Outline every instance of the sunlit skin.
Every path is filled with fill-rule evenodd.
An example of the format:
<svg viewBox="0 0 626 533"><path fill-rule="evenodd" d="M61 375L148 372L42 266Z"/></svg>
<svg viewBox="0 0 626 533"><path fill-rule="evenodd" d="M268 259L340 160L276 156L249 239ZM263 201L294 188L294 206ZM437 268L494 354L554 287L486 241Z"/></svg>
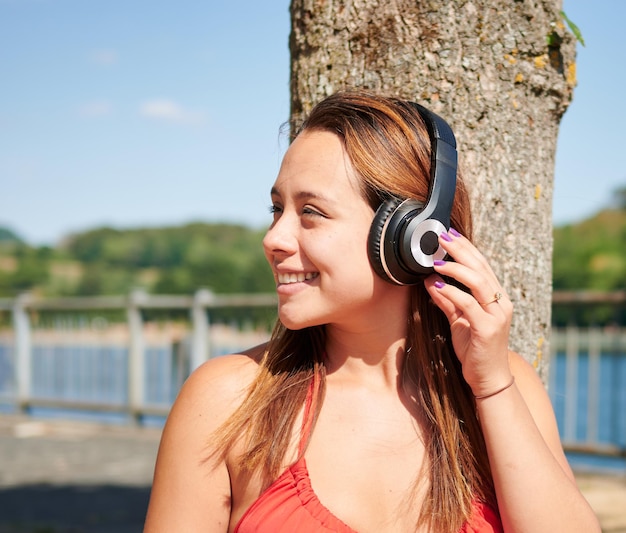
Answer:
<svg viewBox="0 0 626 533"><path fill-rule="evenodd" d="M343 328L370 331L381 322L381 309L398 309L397 302L407 297L407 288L389 285L373 273L367 255L367 237L374 212L360 193L351 163L338 136L326 131L309 131L299 135L288 150L275 183L271 190L273 221L263 241L265 253L274 273L279 301L279 317L286 328L297 329L322 324L333 324Z"/></svg>
<svg viewBox="0 0 626 533"><path fill-rule="evenodd" d="M403 381L400 369L405 361L410 287L389 284L374 274L367 257L367 239L374 213L359 191L359 182L340 138L331 132L306 130L291 143L271 192L273 219L262 244L275 278L280 320L289 330L325 325L324 364L326 372L324 401L305 452L307 470L315 496L331 513L361 533L391 533L417 530L415 521L427 495L428 477L420 474L428 465L424 442L428 435L421 410L410 399L415 396L416 384ZM485 258L468 239L452 232L440 236L440 243L454 260L435 265L436 273L423 280L431 299L444 313L450 323L455 352L463 366L463 375L476 397L476 410L483 430L503 524L506 533L536 532L599 533L598 523L579 492L564 455L548 397L534 369L518 355L508 350L508 335L513 309L510 300ZM241 353L212 359L195 371L184 385L169 415L161 442L145 529L146 533L164 533L172 531L230 533L264 490L260 477L243 471L240 462L247 442L243 436L223 455L211 455L214 444L210 438L234 412L257 377L265 345ZM297 460L298 430L284 458L284 468ZM466 292L443 280L452 278L462 282L471 292ZM504 294L496 303L495 292ZM300 417L294 427L302 427Z"/></svg>

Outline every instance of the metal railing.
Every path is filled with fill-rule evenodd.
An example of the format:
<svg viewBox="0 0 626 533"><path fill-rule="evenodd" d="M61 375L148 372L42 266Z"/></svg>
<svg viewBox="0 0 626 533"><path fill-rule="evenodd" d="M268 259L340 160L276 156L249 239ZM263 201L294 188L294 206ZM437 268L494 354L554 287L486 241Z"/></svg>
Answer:
<svg viewBox="0 0 626 533"><path fill-rule="evenodd" d="M26 412L40 407L68 411L81 410L98 413L116 413L140 421L152 415L162 417L166 415L181 384L191 371L209 358L248 347L267 338L269 329L247 330L210 322L218 309L239 308L276 308L275 294L218 295L202 289L192 296L163 296L134 292L125 297L37 299L23 296L13 300L0 300L0 311L10 315L13 328L0 332L0 403ZM549 390L565 447L570 450L621 456L626 456L626 329L623 325L602 328L552 327ZM571 294L555 293L556 305L596 303L622 305L626 302L626 294ZM174 322L158 324L144 315L154 310L175 310L180 314ZM54 324L32 324L37 316L47 313L56 316ZM102 317L113 310L124 319L121 323L112 324Z"/></svg>
<svg viewBox="0 0 626 533"><path fill-rule="evenodd" d="M553 328L551 336L552 350L549 375L549 391L559 425L562 440L565 450L608 455L626 456L626 328L610 327L579 328L571 326L566 328Z"/></svg>
<svg viewBox="0 0 626 533"><path fill-rule="evenodd" d="M274 294L217 295L207 290L199 290L194 296L152 295L139 291L132 292L129 296L39 299L24 295L12 300L0 299L0 310L11 313L12 330L0 336L0 402L26 412L34 408L78 409L96 412L125 413L138 420L150 415L166 415L179 386L189 373L205 361L223 351L211 338L221 328L210 324L210 312L217 309L275 307L277 300ZM188 319L154 338L143 315L150 310L188 310ZM66 319L52 328L33 328L31 316L43 312L74 313L74 324L68 327ZM110 327L106 320L97 316L98 312L116 311L125 317L125 323ZM246 347L230 342L230 351ZM270 333L262 332L253 338L266 338ZM251 337L239 333L240 343ZM96 314L86 321L84 315L88 312ZM154 392L155 382L162 384Z"/></svg>

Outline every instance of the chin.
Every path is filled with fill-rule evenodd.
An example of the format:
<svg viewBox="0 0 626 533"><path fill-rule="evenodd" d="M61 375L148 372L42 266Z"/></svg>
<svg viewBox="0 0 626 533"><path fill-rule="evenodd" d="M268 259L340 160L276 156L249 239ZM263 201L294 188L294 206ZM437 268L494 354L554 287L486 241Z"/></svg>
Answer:
<svg viewBox="0 0 626 533"><path fill-rule="evenodd" d="M280 319L280 321L285 328L292 331L299 331L307 328L315 326L319 324L313 323L297 322L285 320Z"/></svg>
<svg viewBox="0 0 626 533"><path fill-rule="evenodd" d="M307 319L303 317L300 318L296 317L292 317L284 316L279 313L278 319L284 327L289 330L296 331L302 330L307 328L312 327L323 325L322 321L317 321L313 319Z"/></svg>

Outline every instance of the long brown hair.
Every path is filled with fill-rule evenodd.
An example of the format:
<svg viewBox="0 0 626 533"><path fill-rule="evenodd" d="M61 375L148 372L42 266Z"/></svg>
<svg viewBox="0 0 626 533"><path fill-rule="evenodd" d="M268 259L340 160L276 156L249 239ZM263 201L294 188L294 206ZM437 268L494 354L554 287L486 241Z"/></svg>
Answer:
<svg viewBox="0 0 626 533"><path fill-rule="evenodd" d="M445 316L431 300L423 284L411 286L410 317L406 343L407 351L402 371L403 381L417 390L416 407L425 415L426 472L429 478L429 492L415 523L423 523L440 532L457 532L469 517L475 500L495 504L495 495L484 442L471 390L462 377L461 366L453 350L449 324ZM428 195L430 175L430 143L427 130L418 112L407 102L360 91L348 91L332 95L316 105L298 131L320 130L333 132L341 138L356 174L360 180L363 194L374 210L388 195L425 201ZM293 435L294 423L303 405L312 380L319 379L316 419L323 400L325 376L323 357L325 341L324 325L296 331L288 330L278 321L261 361L259 374L242 404L216 435L223 455L240 438L244 438L244 452L239 463L246 471L259 473L267 486L278 476ZM452 226L471 240L472 229L468 195L463 182L459 178L451 218Z"/></svg>

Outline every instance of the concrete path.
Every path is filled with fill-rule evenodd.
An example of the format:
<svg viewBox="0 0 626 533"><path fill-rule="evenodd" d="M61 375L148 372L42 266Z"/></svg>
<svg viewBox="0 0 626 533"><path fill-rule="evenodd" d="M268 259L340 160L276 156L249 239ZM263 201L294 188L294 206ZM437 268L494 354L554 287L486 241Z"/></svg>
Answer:
<svg viewBox="0 0 626 533"><path fill-rule="evenodd" d="M141 533L143 525L160 434L158 429L125 427L77 422L45 421L19 417L0 415L0 533Z"/></svg>
<svg viewBox="0 0 626 533"><path fill-rule="evenodd" d="M93 423L45 420L9 415L0 415L0 533L141 533L147 504L160 433L160 429L91 424ZM579 486L599 516L605 533L626 533L626 474L606 475L579 473L578 478Z"/></svg>

